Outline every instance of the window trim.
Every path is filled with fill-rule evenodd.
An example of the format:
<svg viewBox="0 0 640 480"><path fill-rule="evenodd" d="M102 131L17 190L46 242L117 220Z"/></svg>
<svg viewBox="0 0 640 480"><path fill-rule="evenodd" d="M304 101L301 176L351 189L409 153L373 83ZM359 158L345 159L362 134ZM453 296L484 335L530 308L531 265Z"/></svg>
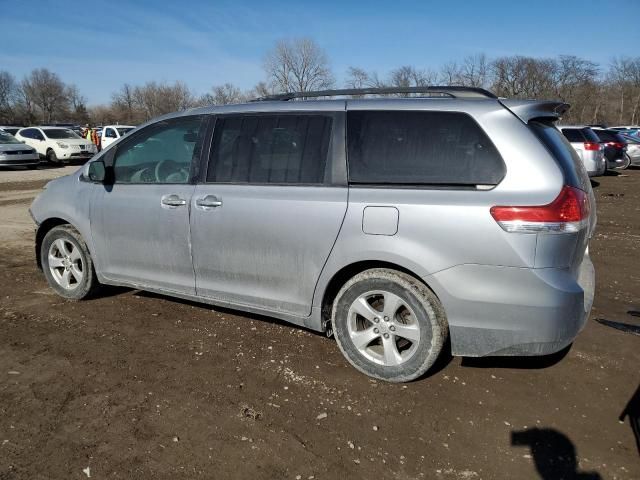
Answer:
<svg viewBox="0 0 640 480"><path fill-rule="evenodd" d="M494 189L506 178L507 172L507 166L501 153L491 138L475 117L467 112L458 110L431 110L415 109L409 110L387 109L357 109L353 110L347 110L346 114L345 133L345 149L347 168L347 179L349 187L364 187L388 189L396 189L400 188L419 189L456 190L489 191ZM494 184L470 183L418 182L420 183L402 182L360 182L350 179L349 158L348 123L349 113L382 113L407 113L407 112L440 114L442 113L463 115L470 119L486 138L495 150L498 156L502 169L500 179ZM479 184L489 188L477 188Z"/></svg>
<svg viewBox="0 0 640 480"><path fill-rule="evenodd" d="M196 177L197 165L201 163L203 141L208 127L207 119L207 115L199 114L195 115L184 115L161 120L143 127L124 140L115 144L115 147L109 149L105 159L105 166L112 171L112 185L120 185L118 186L131 185L135 186L144 185L194 185L196 182ZM199 128L198 139L195 144L189 170L189 178L187 182L164 182L160 183L138 182L118 182L115 176L115 161L119 150L128 148L131 144L135 144L141 136L146 135L148 131L153 135L154 130L159 130L166 125L176 124L187 119L193 119L198 117L201 123Z"/></svg>
<svg viewBox="0 0 640 480"><path fill-rule="evenodd" d="M233 112L221 114L212 114L208 131L204 141L206 146L201 157L200 172L197 184L208 185L225 185L254 187L315 187L319 188L334 187L346 187L346 145L345 112L334 110L323 111L319 110L302 110L300 111L275 111L253 112ZM328 158L325 168L325 176L331 176L320 183L244 182L211 182L207 180L208 170L211 165L211 157L216 128L219 124L218 120L233 117L263 117L266 116L322 116L331 118L331 128L327 153ZM331 168L328 172L327 167Z"/></svg>

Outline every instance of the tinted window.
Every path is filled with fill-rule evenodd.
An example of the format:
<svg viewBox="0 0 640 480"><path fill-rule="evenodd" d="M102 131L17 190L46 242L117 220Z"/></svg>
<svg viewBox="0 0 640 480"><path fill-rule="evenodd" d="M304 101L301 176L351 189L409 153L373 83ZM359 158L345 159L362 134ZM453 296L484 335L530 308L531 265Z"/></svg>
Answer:
<svg viewBox="0 0 640 480"><path fill-rule="evenodd" d="M584 138L581 130L579 129L568 128L564 128L563 127L562 132L569 142L573 142L575 143L580 142L584 142Z"/></svg>
<svg viewBox="0 0 640 480"><path fill-rule="evenodd" d="M208 182L306 184L324 184L332 121L330 117L318 115L256 115L252 116L233 116L217 119L207 178Z"/></svg>
<svg viewBox="0 0 640 480"><path fill-rule="evenodd" d="M403 184L496 185L505 175L505 166L495 147L473 119L464 113L452 112L418 112L354 111L348 113L348 150L349 180L353 183L386 184Z"/></svg>
<svg viewBox="0 0 640 480"><path fill-rule="evenodd" d="M593 142L599 142L599 138L598 137L592 129L588 128L583 128L582 131L586 141Z"/></svg>
<svg viewBox="0 0 640 480"><path fill-rule="evenodd" d="M201 117L186 117L153 125L145 129L128 142L117 149L114 161L115 183L188 183L190 168L201 125Z"/></svg>
<svg viewBox="0 0 640 480"><path fill-rule="evenodd" d="M539 121L532 121L529 124L534 132L546 147L556 160L562 171L567 185L588 191L590 186L589 178L584 166L577 153L567 140L552 124Z"/></svg>
<svg viewBox="0 0 640 480"><path fill-rule="evenodd" d="M617 142L624 143L623 138L616 132L604 130L593 130L602 142Z"/></svg>
<svg viewBox="0 0 640 480"><path fill-rule="evenodd" d="M20 135L25 138L35 138L33 134L34 130L32 129L25 129L20 132Z"/></svg>

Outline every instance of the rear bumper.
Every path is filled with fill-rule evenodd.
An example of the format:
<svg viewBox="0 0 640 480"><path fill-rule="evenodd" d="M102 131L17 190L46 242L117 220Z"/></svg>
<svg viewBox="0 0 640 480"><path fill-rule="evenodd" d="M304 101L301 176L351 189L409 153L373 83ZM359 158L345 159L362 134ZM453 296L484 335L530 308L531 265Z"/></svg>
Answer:
<svg viewBox="0 0 640 480"><path fill-rule="evenodd" d="M586 253L577 280L568 269L546 268L537 269L476 265L462 265L440 272L425 280L433 286L443 303L449 323L452 353L461 356L511 356L544 355L556 352L571 344L580 331L584 328L592 306L595 287L595 270L589 257Z"/></svg>

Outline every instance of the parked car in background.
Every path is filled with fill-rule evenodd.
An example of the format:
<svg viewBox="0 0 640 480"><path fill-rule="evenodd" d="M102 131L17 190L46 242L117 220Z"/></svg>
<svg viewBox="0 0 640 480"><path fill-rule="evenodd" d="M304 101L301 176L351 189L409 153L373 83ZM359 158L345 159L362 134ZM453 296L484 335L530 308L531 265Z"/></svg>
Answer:
<svg viewBox="0 0 640 480"><path fill-rule="evenodd" d="M607 166L604 154L604 147L600 142L599 137L592 131L590 127L584 126L562 125L558 127L577 152L585 167L589 176L598 176L604 174Z"/></svg>
<svg viewBox="0 0 640 480"><path fill-rule="evenodd" d="M11 126L0 126L0 131L3 131L12 135L15 136L15 134L23 127Z"/></svg>
<svg viewBox="0 0 640 480"><path fill-rule="evenodd" d="M25 166L29 168L36 168L40 161L39 157L35 149L23 143L17 139L11 134L3 130L0 130L0 166Z"/></svg>
<svg viewBox="0 0 640 480"><path fill-rule="evenodd" d="M626 135L622 134L622 136L627 143L627 149L626 153L630 159L630 164L634 166L640 166L640 138Z"/></svg>
<svg viewBox="0 0 640 480"><path fill-rule="evenodd" d="M415 379L432 367L449 339L454 356L544 355L566 348L586 324L594 297L594 270L587 248L596 224L595 200L589 179L579 156L553 124L569 107L562 102L500 99L483 89L459 87L418 87L414 88L326 91L270 96L248 104L208 107L167 115L138 128L73 174L51 181L30 207L37 226L36 257L52 289L62 297L79 300L91 294L101 283L123 285L276 317L318 331L332 331L344 356L359 372L395 383ZM437 98L373 98L288 101L295 99L362 95L374 93L435 93Z"/></svg>
<svg viewBox="0 0 640 480"><path fill-rule="evenodd" d="M112 143L119 139L136 128L135 126L121 125L109 125L103 127L101 133L101 148L104 149Z"/></svg>
<svg viewBox="0 0 640 480"><path fill-rule="evenodd" d="M604 152L607 162L607 168L612 169L625 169L630 165L630 160L626 153L627 144L621 134L615 130L592 127L592 129L599 138L604 147Z"/></svg>
<svg viewBox="0 0 640 480"><path fill-rule="evenodd" d="M632 136L636 137L640 136L640 126L634 125L630 125L628 126L623 126L611 127L612 130L615 130L621 133Z"/></svg>
<svg viewBox="0 0 640 480"><path fill-rule="evenodd" d="M97 151L97 147L89 141L84 139L68 128L60 127L31 127L20 129L16 134L16 138L21 141L32 147L37 151L41 158L45 158L52 163L60 163L73 160L87 160L93 156Z"/></svg>

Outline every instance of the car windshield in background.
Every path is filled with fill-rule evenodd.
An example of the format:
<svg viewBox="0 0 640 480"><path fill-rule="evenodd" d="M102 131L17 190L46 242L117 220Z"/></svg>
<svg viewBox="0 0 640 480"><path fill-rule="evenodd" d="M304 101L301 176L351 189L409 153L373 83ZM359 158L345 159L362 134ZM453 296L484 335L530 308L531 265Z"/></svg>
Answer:
<svg viewBox="0 0 640 480"><path fill-rule="evenodd" d="M69 129L63 129L58 128L54 129L43 129L45 136L51 139L80 139L81 137L76 134L76 133Z"/></svg>
<svg viewBox="0 0 640 480"><path fill-rule="evenodd" d="M0 130L0 144L19 144L23 142L18 141L14 136L4 131Z"/></svg>
<svg viewBox="0 0 640 480"><path fill-rule="evenodd" d="M135 128L119 128L115 129L117 130L120 136L123 136L133 130Z"/></svg>
<svg viewBox="0 0 640 480"><path fill-rule="evenodd" d="M15 135L20 129L20 127L2 127L1 129L0 127L0 131L3 131L12 135Z"/></svg>
<svg viewBox="0 0 640 480"><path fill-rule="evenodd" d="M621 134L622 137L626 143L636 144L640 144L640 138L635 138L631 136L625 134Z"/></svg>

